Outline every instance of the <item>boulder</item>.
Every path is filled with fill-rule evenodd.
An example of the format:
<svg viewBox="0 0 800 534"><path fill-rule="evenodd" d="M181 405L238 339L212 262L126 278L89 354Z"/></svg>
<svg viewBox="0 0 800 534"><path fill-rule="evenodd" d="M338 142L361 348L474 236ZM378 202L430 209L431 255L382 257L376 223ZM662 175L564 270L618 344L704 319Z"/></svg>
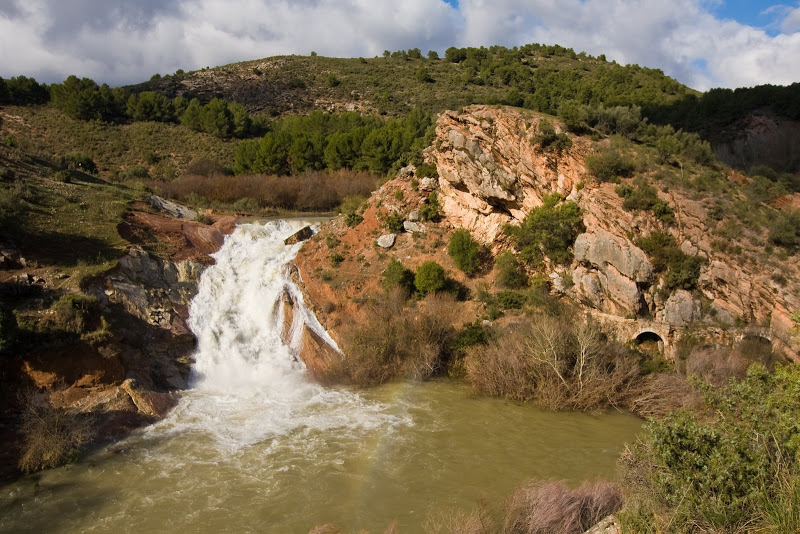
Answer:
<svg viewBox="0 0 800 534"><path fill-rule="evenodd" d="M700 301L696 299L689 291L683 290L677 290L666 301L663 309L657 316L658 319L674 326L684 326L694 322L700 319L702 315L702 307Z"/></svg>
<svg viewBox="0 0 800 534"><path fill-rule="evenodd" d="M285 245L293 245L300 242L304 241L312 237L314 232L310 226L306 226L301 229L295 233L284 240Z"/></svg>
<svg viewBox="0 0 800 534"><path fill-rule="evenodd" d="M438 180L436 178L428 177L423 177L419 183L419 190L429 192L436 190L438 184Z"/></svg>
<svg viewBox="0 0 800 534"><path fill-rule="evenodd" d="M651 282L653 275L653 267L646 254L629 240L613 234L601 228L597 228L591 233L585 233L578 236L574 245L574 256L577 261L591 264L604 271L607 265L612 265L620 274L636 282Z"/></svg>
<svg viewBox="0 0 800 534"><path fill-rule="evenodd" d="M156 195L152 195L147 198L147 202L154 208L176 218L191 220L195 220L197 216L196 212L187 207L165 199Z"/></svg>
<svg viewBox="0 0 800 534"><path fill-rule="evenodd" d="M408 166L401 168L399 172L399 176L405 178L409 177L414 175L416 171L416 167L413 165L408 165Z"/></svg>
<svg viewBox="0 0 800 534"><path fill-rule="evenodd" d="M394 246L396 239L397 235L393 233L391 234L387 234L380 236L377 240L377 245L382 248L388 249Z"/></svg>
<svg viewBox="0 0 800 534"><path fill-rule="evenodd" d="M410 233L426 233L426 227L419 223L406 220L403 224L404 231Z"/></svg>
<svg viewBox="0 0 800 534"><path fill-rule="evenodd" d="M419 210L411 210L413 211L409 212L406 220L410 222L418 222L420 221L420 217Z"/></svg>

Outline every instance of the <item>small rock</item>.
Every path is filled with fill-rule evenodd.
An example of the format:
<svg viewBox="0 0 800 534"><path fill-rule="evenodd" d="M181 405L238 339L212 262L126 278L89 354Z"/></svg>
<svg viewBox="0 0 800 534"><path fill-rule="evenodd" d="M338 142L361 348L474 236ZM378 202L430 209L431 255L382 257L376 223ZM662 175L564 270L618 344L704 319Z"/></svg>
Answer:
<svg viewBox="0 0 800 534"><path fill-rule="evenodd" d="M411 222L418 222L420 221L420 217L419 212L418 210L413 210L407 215L407 220Z"/></svg>
<svg viewBox="0 0 800 534"><path fill-rule="evenodd" d="M551 280L552 286L557 292L562 293L566 291L566 286L564 282L564 278L556 272L554 272L549 275L549 277Z"/></svg>
<svg viewBox="0 0 800 534"><path fill-rule="evenodd" d="M69 275L65 273L61 273L55 276L55 278L59 280L69 279Z"/></svg>
<svg viewBox="0 0 800 534"><path fill-rule="evenodd" d="M190 220L195 220L197 216L196 212L187 207L165 199L156 195L152 195L147 198L147 202L156 209L164 212L173 217Z"/></svg>
<svg viewBox="0 0 800 534"><path fill-rule="evenodd" d="M438 185L437 178L425 177L420 180L419 187L420 191L426 191L430 192L436 189Z"/></svg>
<svg viewBox="0 0 800 534"><path fill-rule="evenodd" d="M410 233L425 233L426 229L424 225L406 220L403 224L404 231Z"/></svg>
<svg viewBox="0 0 800 534"><path fill-rule="evenodd" d="M414 175L416 171L416 167L413 165L408 165L408 166L401 168L399 172L399 176L402 177L409 177Z"/></svg>
<svg viewBox="0 0 800 534"><path fill-rule="evenodd" d="M377 241L378 246L384 248L388 249L392 247L395 243L397 235L393 233L391 234L386 234L379 237Z"/></svg>
<svg viewBox="0 0 800 534"><path fill-rule="evenodd" d="M292 245L297 243L308 239L313 236L313 231L310 226L305 226L294 234L285 239L284 242L287 245Z"/></svg>

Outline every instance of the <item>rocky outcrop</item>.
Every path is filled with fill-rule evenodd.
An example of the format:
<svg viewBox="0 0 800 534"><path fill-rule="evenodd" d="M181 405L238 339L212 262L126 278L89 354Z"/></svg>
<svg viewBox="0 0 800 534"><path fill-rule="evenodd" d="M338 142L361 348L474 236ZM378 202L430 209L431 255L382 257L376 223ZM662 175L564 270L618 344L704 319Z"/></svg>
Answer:
<svg viewBox="0 0 800 534"><path fill-rule="evenodd" d="M545 194L557 193L577 203L582 208L586 230L575 242L575 262L570 269L574 285L566 293L597 311L624 316L651 316L670 325L682 327L702 321L718 324L751 324L767 330L773 345L787 355L798 359L797 325L791 320L792 311L800 310L800 273L796 264L790 261L782 262L778 279L756 259L757 249L748 255L729 256L716 249L707 224L708 214L703 202L684 195L679 189L658 194L675 212L676 224L666 228L676 239L685 254L700 256L704 260L697 293L677 292L666 298L646 254L633 243L632 238L665 229L649 213L626 211L612 184L597 184L587 174L583 161L592 148L587 139L571 136L572 147L561 152L543 152L533 140L542 117L538 114L519 110L473 106L460 113L448 112L441 115L437 124L437 140L427 156L436 161L440 176L441 199L446 217L452 226L468 228L474 237L498 251L506 246L502 230L506 224L518 224L531 209L541 204ZM705 314L699 296L709 302Z"/></svg>
<svg viewBox="0 0 800 534"><path fill-rule="evenodd" d="M152 325L167 329L179 335L190 333L185 322L188 317L188 303L197 291L197 283L201 274L205 267L201 263L193 261L175 262L152 257L140 247L134 246L119 261L118 269L106 277L106 288L99 296L102 303L112 303L121 304L128 312Z"/></svg>
<svg viewBox="0 0 800 534"><path fill-rule="evenodd" d="M684 332L705 335L712 342L734 342L751 330L768 339L784 355L797 359L800 342L792 314L800 310L800 265L771 256L772 268L766 269L760 259L764 249L753 246L734 256L720 252L710 231L707 204L676 187L656 193L674 211L675 223L664 224L648 211L625 210L613 183L599 183L587 173L584 163L593 148L590 139L569 135L572 146L561 151L543 151L536 140L543 116L530 111L473 105L460 113L446 112L438 118L435 144L425 151L428 162L436 162L439 178L425 181L412 167L404 168L395 179L388 181L371 197L360 224L350 228L339 218L327 224L301 250L295 262L301 271L306 298L333 336L359 314L371 294L380 290L381 273L393 258L412 270L426 260L438 261L452 277L473 291L494 281L491 271L464 278L447 254L447 242L455 229L465 228L495 254L511 247L503 227L518 224L550 194L556 193L582 208L584 231L574 243L574 261L568 265L545 264L554 292L582 304L605 323L624 324L618 331L628 342L648 332L661 338L665 345L674 345ZM685 254L703 259L697 289L668 291L662 272L657 272L647 254L635 244L636 239L656 231L669 232ZM413 230L430 191L437 191L442 217L435 222L425 222L426 233ZM404 217L404 232L394 235L390 246L385 223L390 215ZM333 253L344 260L331 269ZM554 120L557 131L566 130ZM472 302L458 306L466 310Z"/></svg>

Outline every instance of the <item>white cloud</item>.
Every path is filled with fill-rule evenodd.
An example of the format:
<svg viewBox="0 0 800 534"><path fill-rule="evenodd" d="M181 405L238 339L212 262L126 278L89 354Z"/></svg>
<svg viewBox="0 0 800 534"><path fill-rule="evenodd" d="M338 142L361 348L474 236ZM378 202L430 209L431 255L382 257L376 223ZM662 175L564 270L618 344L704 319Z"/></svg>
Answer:
<svg viewBox="0 0 800 534"><path fill-rule="evenodd" d="M445 50L448 46L517 45L533 42L555 43L596 54L605 53L609 59L656 68L695 88L748 86L763 83L787 84L800 80L800 32L800 8L786 8L782 24L785 33L775 36L734 21L716 19L708 10L710 0L560 0L461 0L458 10L440 0L409 0L405 2L382 0L162 0L105 0L101 3L90 0L14 0L0 4L0 76L32 75L41 80L58 81L72 73L117 85L146 79L155 72L166 73L282 54L307 54L313 50L324 56L378 56L382 51L412 48Z"/></svg>
<svg viewBox="0 0 800 534"><path fill-rule="evenodd" d="M792 33L800 31L800 6L792 9L790 8L787 12L781 23L781 30L785 33Z"/></svg>

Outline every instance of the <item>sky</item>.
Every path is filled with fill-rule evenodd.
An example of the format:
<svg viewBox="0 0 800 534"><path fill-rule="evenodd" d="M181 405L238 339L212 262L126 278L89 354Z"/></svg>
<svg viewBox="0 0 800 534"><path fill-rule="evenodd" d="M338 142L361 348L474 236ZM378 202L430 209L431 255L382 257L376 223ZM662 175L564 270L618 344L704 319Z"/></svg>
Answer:
<svg viewBox="0 0 800 534"><path fill-rule="evenodd" d="M594 55L605 54L609 60L659 69L695 89L750 86L768 83L786 85L800 80L800 0L785 1L663 0L159 0L0 0L0 77L27 75L48 83L61 81L72 73L116 86L143 81L156 73L165 74L284 54L309 54L312 50L323 56L352 57L380 55L384 51L417 48L442 52L450 46L512 46L530 43L558 44Z"/></svg>

